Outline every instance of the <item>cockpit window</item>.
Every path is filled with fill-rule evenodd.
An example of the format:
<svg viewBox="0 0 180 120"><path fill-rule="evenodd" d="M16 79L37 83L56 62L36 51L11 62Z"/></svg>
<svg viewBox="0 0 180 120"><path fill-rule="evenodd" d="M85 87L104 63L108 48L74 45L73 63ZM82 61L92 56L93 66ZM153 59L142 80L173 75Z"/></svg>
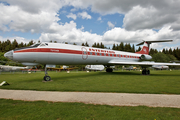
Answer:
<svg viewBox="0 0 180 120"><path fill-rule="evenodd" d="M37 47L41 44L39 43L35 44L34 44L30 47Z"/></svg>
<svg viewBox="0 0 180 120"><path fill-rule="evenodd" d="M40 47L45 46L47 46L45 44L41 44Z"/></svg>
<svg viewBox="0 0 180 120"><path fill-rule="evenodd" d="M41 46L39 47L48 46L48 44L47 43L43 43L39 45Z"/></svg>
<svg viewBox="0 0 180 120"><path fill-rule="evenodd" d="M23 49L30 48L38 47L40 44L41 43L36 43L38 44L34 44L30 46L26 47L18 48L13 51L15 51Z"/></svg>

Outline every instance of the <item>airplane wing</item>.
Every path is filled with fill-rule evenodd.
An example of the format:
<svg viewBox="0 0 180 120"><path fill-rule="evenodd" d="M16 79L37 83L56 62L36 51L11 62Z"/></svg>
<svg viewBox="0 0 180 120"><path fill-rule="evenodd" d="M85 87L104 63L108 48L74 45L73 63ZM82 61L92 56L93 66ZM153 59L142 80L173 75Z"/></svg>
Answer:
<svg viewBox="0 0 180 120"><path fill-rule="evenodd" d="M115 60L112 60L107 63L112 64L118 64L131 65L135 65L148 66L157 65L161 65L174 66L180 66L180 64L176 63L167 63L153 62L149 61L137 62L131 61L133 62L129 61L127 62Z"/></svg>

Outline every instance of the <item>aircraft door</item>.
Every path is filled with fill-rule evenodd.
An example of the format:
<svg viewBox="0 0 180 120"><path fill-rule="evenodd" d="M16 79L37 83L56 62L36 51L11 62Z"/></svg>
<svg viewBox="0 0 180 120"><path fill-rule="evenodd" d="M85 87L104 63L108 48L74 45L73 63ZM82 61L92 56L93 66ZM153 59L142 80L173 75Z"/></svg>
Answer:
<svg viewBox="0 0 180 120"><path fill-rule="evenodd" d="M84 47L80 48L82 49L82 59L85 60L88 58L88 53L86 48Z"/></svg>

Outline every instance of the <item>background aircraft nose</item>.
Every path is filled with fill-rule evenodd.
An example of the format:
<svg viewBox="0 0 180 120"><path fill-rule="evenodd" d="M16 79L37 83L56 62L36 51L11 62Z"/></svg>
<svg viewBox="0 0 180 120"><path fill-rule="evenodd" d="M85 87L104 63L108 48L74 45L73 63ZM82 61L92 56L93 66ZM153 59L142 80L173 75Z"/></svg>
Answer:
<svg viewBox="0 0 180 120"><path fill-rule="evenodd" d="M4 54L4 57L9 58L7 59L13 60L13 50L9 51Z"/></svg>

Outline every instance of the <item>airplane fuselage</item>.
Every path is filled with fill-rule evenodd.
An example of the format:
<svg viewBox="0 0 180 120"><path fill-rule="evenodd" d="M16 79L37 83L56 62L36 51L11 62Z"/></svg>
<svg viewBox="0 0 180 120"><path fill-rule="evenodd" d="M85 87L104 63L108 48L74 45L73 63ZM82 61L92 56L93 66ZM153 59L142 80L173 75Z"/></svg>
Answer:
<svg viewBox="0 0 180 120"><path fill-rule="evenodd" d="M119 61L130 61L128 62L135 61L139 61L141 54L132 53L119 51L116 51L108 49L102 49L90 47L79 46L66 44L54 43L43 43L36 47L31 47L16 49L12 51L10 51L13 57L11 58L13 61L17 61L23 63L29 63L48 64L94 64L104 64L106 65L111 60L117 59Z"/></svg>

